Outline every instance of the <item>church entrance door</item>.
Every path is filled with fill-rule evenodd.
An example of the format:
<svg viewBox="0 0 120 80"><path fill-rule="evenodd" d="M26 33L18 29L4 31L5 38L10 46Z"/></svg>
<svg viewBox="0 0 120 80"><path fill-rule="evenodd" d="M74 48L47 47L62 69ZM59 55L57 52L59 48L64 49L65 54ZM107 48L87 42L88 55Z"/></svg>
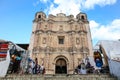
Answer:
<svg viewBox="0 0 120 80"><path fill-rule="evenodd" d="M62 58L61 58L56 61L55 72L57 74L67 74L67 66L66 61Z"/></svg>

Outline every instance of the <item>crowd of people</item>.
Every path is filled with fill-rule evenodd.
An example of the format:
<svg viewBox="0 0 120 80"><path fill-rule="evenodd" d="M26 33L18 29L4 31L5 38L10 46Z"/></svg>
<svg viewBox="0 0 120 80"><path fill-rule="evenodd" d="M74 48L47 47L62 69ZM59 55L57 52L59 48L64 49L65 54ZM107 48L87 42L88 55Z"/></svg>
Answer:
<svg viewBox="0 0 120 80"><path fill-rule="evenodd" d="M33 61L31 60L28 65L27 73L32 74L44 74L45 72L45 67L42 65L44 64L40 65L39 66L38 61L36 57L35 61Z"/></svg>
<svg viewBox="0 0 120 80"><path fill-rule="evenodd" d="M73 74L81 74L94 73L94 67L92 66L91 65L89 61L88 60L86 64L83 62L80 63L75 69Z"/></svg>
<svg viewBox="0 0 120 80"><path fill-rule="evenodd" d="M15 73L20 74L44 74L45 73L45 69L43 65L44 64L40 65L38 64L38 60L36 57L35 60L33 60L29 58L27 62L27 64L25 67L24 64L25 64L23 59L21 59L19 55L19 58L17 54L17 57L16 55L12 55L11 58L11 60L8 72L10 74L15 74L13 73L17 74Z"/></svg>
<svg viewBox="0 0 120 80"><path fill-rule="evenodd" d="M23 66L24 65L24 61L21 59L20 55L12 55L11 58L12 56L11 60L11 64L10 62L11 68L9 66L10 70L10 73L14 73L25 74L45 74L45 68L43 64L39 65L41 64L38 64L38 60L36 57L35 60L33 60L29 58L28 61L27 67ZM73 74L83 74L92 73L96 73L94 67L90 64L89 59L85 64L83 60L78 66L77 66L73 72ZM100 71L99 69L98 72Z"/></svg>

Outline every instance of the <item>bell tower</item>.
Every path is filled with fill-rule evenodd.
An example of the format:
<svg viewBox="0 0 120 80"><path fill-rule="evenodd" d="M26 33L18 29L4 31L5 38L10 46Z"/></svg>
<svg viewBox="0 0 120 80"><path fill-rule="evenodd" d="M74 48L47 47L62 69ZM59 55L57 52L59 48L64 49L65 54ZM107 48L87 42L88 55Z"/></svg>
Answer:
<svg viewBox="0 0 120 80"><path fill-rule="evenodd" d="M89 56L93 56L93 54L91 53L93 53L92 49L92 45L91 32L90 34L91 30L90 32L89 22L87 18L87 15L84 13L80 12L76 17L79 24L80 22L81 28L82 28L80 33L82 34L80 34L82 39L82 43L81 46L82 44L81 52L82 50L82 55L83 57L81 58L86 59L88 55ZM85 44L84 41L85 39L87 39L87 42L89 43ZM87 53L87 50L89 50L89 53ZM89 49L86 48L89 47ZM86 35L86 38L85 37Z"/></svg>

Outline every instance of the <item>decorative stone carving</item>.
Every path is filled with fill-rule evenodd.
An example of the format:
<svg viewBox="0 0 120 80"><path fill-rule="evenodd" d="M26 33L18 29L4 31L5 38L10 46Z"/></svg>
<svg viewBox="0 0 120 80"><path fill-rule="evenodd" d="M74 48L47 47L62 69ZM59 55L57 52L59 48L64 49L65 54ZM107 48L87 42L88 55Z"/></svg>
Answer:
<svg viewBox="0 0 120 80"><path fill-rule="evenodd" d="M83 47L79 50L82 52L89 52L89 49L87 47Z"/></svg>
<svg viewBox="0 0 120 80"><path fill-rule="evenodd" d="M32 39L30 39L36 43L34 44L30 44L31 48L29 49L33 49L33 56L32 56L34 59L34 56L37 52L38 61L41 62L42 62L41 57L46 62L44 66L45 66L46 70L46 74L55 74L56 65L55 67L56 62L53 62L56 57L58 56L58 59L64 59L61 55L67 58L68 60L65 62L68 63L70 64L66 64L68 74L74 73L71 71L74 70L80 60L82 60L83 57L82 56L83 54L81 53L88 53L90 54L92 50L91 49L92 46L87 44L90 43L91 45L91 37L89 33L89 28L87 21L87 17L86 14L82 13L79 13L76 17L75 19L73 15L70 15L66 16L65 14L61 13L57 14L56 16L51 14L47 18L45 14L41 12L37 12L39 13L36 13L35 18L33 23L34 25L34 30L33 28L34 33L32 35ZM62 44L59 44L60 37L59 39L58 36L64 36L64 40L63 39L60 41L64 41ZM39 28L37 24L40 24L40 26ZM48 26L45 26L46 25ZM38 30L35 30L36 29ZM36 47L33 47L34 46ZM52 64L53 63L55 64Z"/></svg>

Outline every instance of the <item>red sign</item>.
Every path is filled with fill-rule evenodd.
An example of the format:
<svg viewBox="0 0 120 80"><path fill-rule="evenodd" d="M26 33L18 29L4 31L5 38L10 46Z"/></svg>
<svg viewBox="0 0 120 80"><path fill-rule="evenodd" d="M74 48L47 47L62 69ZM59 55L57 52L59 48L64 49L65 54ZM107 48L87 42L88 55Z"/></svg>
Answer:
<svg viewBox="0 0 120 80"><path fill-rule="evenodd" d="M3 43L1 44L0 45L0 58L6 58L7 55L8 45L7 43Z"/></svg>
<svg viewBox="0 0 120 80"><path fill-rule="evenodd" d="M0 49L6 49L4 50L8 49L8 44L7 44L3 43L5 44L0 44Z"/></svg>
<svg viewBox="0 0 120 80"><path fill-rule="evenodd" d="M0 52L0 58L6 58L7 54L1 54Z"/></svg>

